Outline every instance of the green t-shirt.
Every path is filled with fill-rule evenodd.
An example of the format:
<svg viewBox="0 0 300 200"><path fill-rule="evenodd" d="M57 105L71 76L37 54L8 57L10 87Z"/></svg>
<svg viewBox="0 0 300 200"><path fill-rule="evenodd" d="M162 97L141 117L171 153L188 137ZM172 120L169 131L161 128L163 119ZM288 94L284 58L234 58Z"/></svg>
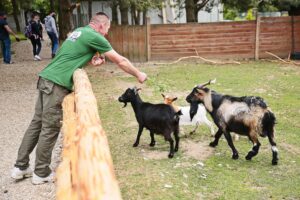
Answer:
<svg viewBox="0 0 300 200"><path fill-rule="evenodd" d="M39 74L39 76L51 81L68 89L72 90L73 85L73 81L72 77L75 70L81 68L89 62L97 51L101 54L112 50L110 43L106 39L106 38L97 32L89 26L77 28L66 40L62 45L60 49L55 57L47 67L42 70Z"/></svg>

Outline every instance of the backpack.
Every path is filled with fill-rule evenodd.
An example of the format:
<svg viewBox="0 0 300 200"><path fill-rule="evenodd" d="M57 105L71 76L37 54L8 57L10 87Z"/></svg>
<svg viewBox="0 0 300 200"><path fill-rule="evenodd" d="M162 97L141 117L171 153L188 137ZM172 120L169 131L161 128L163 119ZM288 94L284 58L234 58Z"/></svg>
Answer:
<svg viewBox="0 0 300 200"><path fill-rule="evenodd" d="M25 28L24 33L25 37L30 38L32 35L32 27L30 22Z"/></svg>

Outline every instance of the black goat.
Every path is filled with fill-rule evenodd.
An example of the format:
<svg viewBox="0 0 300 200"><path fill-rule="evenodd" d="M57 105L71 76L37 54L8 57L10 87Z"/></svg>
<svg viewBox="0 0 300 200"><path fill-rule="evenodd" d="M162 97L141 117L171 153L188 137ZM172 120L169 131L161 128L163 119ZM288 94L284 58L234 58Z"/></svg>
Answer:
<svg viewBox="0 0 300 200"><path fill-rule="evenodd" d="M278 152L274 138L274 128L276 119L274 115L268 107L264 100L260 97L250 96L236 97L220 94L205 87L211 83L211 82L196 86L190 94L186 98L187 102L191 103L190 115L193 117L197 111L197 104L194 103L202 103L210 114L219 129L215 135L215 140L209 144L213 147L218 146L218 141L223 133L233 153L232 159L238 159L239 155L233 144L230 134L231 131L241 135L247 135L253 144L253 148L249 152L245 158L248 160L257 155L261 144L258 140L258 135L265 137L267 136L272 147L272 164L275 165L278 163Z"/></svg>
<svg viewBox="0 0 300 200"><path fill-rule="evenodd" d="M153 104L142 101L138 93L139 88L138 90L135 86L134 88L129 88L119 97L119 101L124 103L125 108L129 101L132 105L139 127L138 134L135 142L132 147L137 147L139 144L140 137L144 128L144 127L150 131L151 141L150 146L155 146L154 134L162 134L167 142L168 140L170 144L170 151L168 157L171 158L174 156L174 152L177 152L179 147L179 119L180 111L176 112L171 106L164 104ZM175 140L175 150L174 147L174 142L171 136L172 132L174 132Z"/></svg>

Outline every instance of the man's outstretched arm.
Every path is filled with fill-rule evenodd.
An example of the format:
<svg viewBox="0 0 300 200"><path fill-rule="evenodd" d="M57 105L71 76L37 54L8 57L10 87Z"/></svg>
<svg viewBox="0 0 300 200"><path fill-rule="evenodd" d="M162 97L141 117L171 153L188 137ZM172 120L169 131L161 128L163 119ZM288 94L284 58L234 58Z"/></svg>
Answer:
<svg viewBox="0 0 300 200"><path fill-rule="evenodd" d="M119 54L114 50L112 50L105 53L104 54L106 57L116 64L124 71L136 77L140 83L142 83L147 79L147 75L144 73L140 71L135 67L133 65L128 59L124 57Z"/></svg>

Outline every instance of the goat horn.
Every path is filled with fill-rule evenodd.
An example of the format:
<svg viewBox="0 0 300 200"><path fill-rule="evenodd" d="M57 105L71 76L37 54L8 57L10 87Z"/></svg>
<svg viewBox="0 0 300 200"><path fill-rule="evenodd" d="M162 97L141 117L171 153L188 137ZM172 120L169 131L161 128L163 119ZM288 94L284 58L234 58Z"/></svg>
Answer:
<svg viewBox="0 0 300 200"><path fill-rule="evenodd" d="M216 82L216 78L212 80L210 80L207 82L203 84L197 85L197 88L202 88L206 86L206 85L215 84Z"/></svg>

